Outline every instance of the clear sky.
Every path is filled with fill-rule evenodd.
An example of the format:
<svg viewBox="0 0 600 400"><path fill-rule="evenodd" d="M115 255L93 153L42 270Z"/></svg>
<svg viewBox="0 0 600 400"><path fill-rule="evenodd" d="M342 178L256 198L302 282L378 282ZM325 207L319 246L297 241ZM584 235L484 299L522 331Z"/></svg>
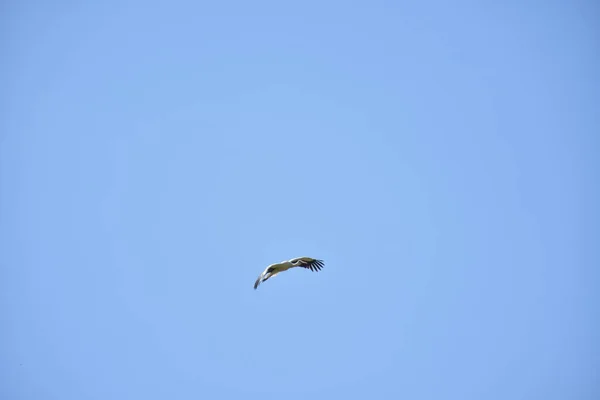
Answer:
<svg viewBox="0 0 600 400"><path fill-rule="evenodd" d="M133 399L458 399L597 399L600 392L597 237L597 163L600 96L599 9L593 1L232 1L4 1L1 7L0 122L0 399ZM326 260L321 273L295 268L253 289L254 280L268 264L304 255Z"/></svg>

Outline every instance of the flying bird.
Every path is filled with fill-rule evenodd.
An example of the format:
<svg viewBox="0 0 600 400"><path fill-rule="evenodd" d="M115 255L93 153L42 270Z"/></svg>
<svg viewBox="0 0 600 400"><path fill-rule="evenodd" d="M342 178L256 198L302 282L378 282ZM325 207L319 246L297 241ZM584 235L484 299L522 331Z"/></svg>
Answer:
<svg viewBox="0 0 600 400"><path fill-rule="evenodd" d="M260 283L264 282L270 278L275 276L281 272L287 271L289 269L295 267L302 267L308 269L312 271L320 271L323 267L325 263L321 260L315 259L308 257L299 257L289 260L274 264L269 265L259 276L256 281L254 285L255 290L260 284Z"/></svg>

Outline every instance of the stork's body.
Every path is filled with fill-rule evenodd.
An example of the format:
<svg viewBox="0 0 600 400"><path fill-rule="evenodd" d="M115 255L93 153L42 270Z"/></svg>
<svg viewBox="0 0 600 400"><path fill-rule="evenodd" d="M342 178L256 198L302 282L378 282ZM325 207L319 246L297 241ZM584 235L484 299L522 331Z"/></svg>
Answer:
<svg viewBox="0 0 600 400"><path fill-rule="evenodd" d="M309 269L313 271L318 271L322 268L324 264L322 260L319 260L308 257L299 257L287 261L283 261L279 263L269 265L259 276L256 281L254 285L254 290L263 282L274 276L291 268L296 267L301 267Z"/></svg>

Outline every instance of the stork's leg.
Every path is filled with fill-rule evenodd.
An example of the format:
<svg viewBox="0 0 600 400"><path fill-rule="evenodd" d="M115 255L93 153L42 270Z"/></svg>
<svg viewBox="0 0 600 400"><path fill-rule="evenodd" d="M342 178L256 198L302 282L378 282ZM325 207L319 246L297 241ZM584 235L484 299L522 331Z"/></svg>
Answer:
<svg viewBox="0 0 600 400"><path fill-rule="evenodd" d="M265 276L262 281L264 282L270 278L272 276L276 274L273 274L274 269L275 268L271 267L266 272Z"/></svg>
<svg viewBox="0 0 600 400"><path fill-rule="evenodd" d="M264 280L263 278L263 282L269 279L270 278L275 276L278 275L279 271L274 271L276 272L270 272L266 274Z"/></svg>

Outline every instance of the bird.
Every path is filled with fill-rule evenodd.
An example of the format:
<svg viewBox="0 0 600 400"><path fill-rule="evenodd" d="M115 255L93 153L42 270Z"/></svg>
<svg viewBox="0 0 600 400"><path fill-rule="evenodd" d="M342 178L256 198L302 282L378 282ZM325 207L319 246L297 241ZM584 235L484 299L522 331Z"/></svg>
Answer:
<svg viewBox="0 0 600 400"><path fill-rule="evenodd" d="M294 267L301 267L315 271L319 271L323 268L324 264L323 260L316 259L309 257L300 257L269 265L258 277L254 285L255 291L260 284L260 283L264 282L282 272Z"/></svg>

